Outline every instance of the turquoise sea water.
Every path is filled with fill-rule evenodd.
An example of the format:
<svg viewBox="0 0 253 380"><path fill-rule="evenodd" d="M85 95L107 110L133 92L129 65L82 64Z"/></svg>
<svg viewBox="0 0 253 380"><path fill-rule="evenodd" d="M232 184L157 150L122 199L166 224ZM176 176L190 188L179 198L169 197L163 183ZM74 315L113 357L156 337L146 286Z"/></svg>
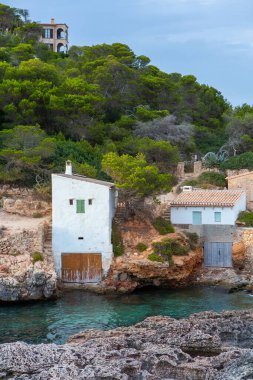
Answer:
<svg viewBox="0 0 253 380"><path fill-rule="evenodd" d="M213 288L193 288L181 290L170 290L148 289L129 295L112 296L98 295L78 290L66 292L62 298L55 301L25 304L5 305L0 305L0 343L10 342L20 340L32 343L51 342L64 343L69 336L86 329L107 329L134 324L149 316L156 315L165 315L177 318L185 317L193 313L209 310L216 311L253 308L253 297L249 294L243 292L230 294L225 289Z"/></svg>

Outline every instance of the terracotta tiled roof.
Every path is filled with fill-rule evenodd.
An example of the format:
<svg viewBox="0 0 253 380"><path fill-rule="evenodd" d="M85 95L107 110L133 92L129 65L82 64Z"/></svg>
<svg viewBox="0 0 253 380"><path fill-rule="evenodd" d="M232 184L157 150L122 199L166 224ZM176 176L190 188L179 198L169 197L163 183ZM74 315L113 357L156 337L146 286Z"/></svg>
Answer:
<svg viewBox="0 0 253 380"><path fill-rule="evenodd" d="M171 206L187 207L195 206L202 207L212 207L216 206L221 207L233 207L237 201L241 198L245 191L237 190L194 190L190 192L183 192L177 196L178 197L171 202Z"/></svg>
<svg viewBox="0 0 253 380"><path fill-rule="evenodd" d="M115 186L115 184L111 182L104 181L91 178L89 178L84 176L73 174L75 175L61 174L53 174L55 175L63 177L70 179L74 179L76 180L88 182L93 183L100 185L106 186L110 188L116 187Z"/></svg>

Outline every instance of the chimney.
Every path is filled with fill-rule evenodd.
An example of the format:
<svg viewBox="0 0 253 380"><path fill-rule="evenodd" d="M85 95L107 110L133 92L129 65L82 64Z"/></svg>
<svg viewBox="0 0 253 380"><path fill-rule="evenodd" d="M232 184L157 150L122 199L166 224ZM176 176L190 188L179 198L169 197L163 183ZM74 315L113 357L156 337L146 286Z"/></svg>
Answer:
<svg viewBox="0 0 253 380"><path fill-rule="evenodd" d="M68 175L72 176L72 162L70 160L66 161L66 163L65 174Z"/></svg>
<svg viewBox="0 0 253 380"><path fill-rule="evenodd" d="M53 18L51 18L51 24L55 24L55 19Z"/></svg>

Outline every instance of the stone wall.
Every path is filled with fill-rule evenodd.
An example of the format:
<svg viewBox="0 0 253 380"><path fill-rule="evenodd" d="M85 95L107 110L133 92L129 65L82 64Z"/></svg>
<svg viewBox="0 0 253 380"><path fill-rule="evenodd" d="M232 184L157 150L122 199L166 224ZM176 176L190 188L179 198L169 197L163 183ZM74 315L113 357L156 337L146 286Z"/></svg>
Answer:
<svg viewBox="0 0 253 380"><path fill-rule="evenodd" d="M226 173L227 177L238 175L246 173L250 172L249 171L248 169L244 169L232 170L228 169L227 171L226 169Z"/></svg>
<svg viewBox="0 0 253 380"><path fill-rule="evenodd" d="M7 237L0 240L0 263L5 260L4 259L3 257L1 260L1 255L13 255L11 256L23 255L27 253L32 253L33 250L34 252L34 248L37 236L36 232L24 230L20 233L13 236L13 235Z"/></svg>
<svg viewBox="0 0 253 380"><path fill-rule="evenodd" d="M46 236L45 231L47 227L47 223L41 223L36 231L25 230L14 235L7 235L0 239L0 301L11 301L34 300L51 298L56 296L57 292L57 281L53 258L46 253L44 247ZM38 252L42 254L43 260L33 262L33 253Z"/></svg>
<svg viewBox="0 0 253 380"><path fill-rule="evenodd" d="M247 209L253 211L253 172L252 172L241 170L240 172L239 170L235 177L231 176L233 177L228 176L228 189L235 189L244 190L246 191L246 195ZM249 172L249 174L245 175L241 175L247 173ZM238 177L237 174L242 174ZM233 171L229 171L227 172L231 172Z"/></svg>
<svg viewBox="0 0 253 380"><path fill-rule="evenodd" d="M33 196L35 195L35 191L34 189L18 187L14 187L10 185L3 185L1 186L0 187L0 197L22 198L24 198L28 196Z"/></svg>
<svg viewBox="0 0 253 380"><path fill-rule="evenodd" d="M193 172L185 173L185 163L183 162L179 162L177 166L177 170L176 174L179 179L183 180L185 179L198 177L200 175L204 172L208 171L211 172L219 172L219 169L217 168L208 169L203 167L202 162L203 161L195 161L193 165Z"/></svg>
<svg viewBox="0 0 253 380"><path fill-rule="evenodd" d="M37 231L24 230L21 232L14 235L10 235L4 236L0 239L0 255L10 255L15 256L20 255L31 254L36 251L43 252L43 248L45 240L45 229L47 225L46 223L41 223L39 226Z"/></svg>
<svg viewBox="0 0 253 380"><path fill-rule="evenodd" d="M4 211L10 213L16 214L24 216L35 217L41 217L50 214L51 210L51 202L43 199L43 195L41 195L34 189L18 187L13 187L9 185L2 185L0 188L0 204Z"/></svg>
<svg viewBox="0 0 253 380"><path fill-rule="evenodd" d="M33 197L29 196L24 199L22 198L15 199L11 198L3 198L2 205L4 211L10 213L16 214L24 216L35 217L41 217L49 214L51 210L51 206L48 202L40 200L35 200Z"/></svg>
<svg viewBox="0 0 253 380"><path fill-rule="evenodd" d="M203 228L203 235L206 242L222 242L220 243L227 242L233 242L234 238L235 228L235 226L227 225L204 225Z"/></svg>

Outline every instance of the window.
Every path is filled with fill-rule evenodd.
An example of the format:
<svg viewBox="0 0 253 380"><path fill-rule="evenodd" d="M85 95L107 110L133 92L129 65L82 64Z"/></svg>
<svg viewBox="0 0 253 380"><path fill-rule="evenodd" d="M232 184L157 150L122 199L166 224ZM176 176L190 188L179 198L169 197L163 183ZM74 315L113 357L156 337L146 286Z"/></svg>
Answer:
<svg viewBox="0 0 253 380"><path fill-rule="evenodd" d="M53 29L47 28L48 29L43 29L43 38L50 39L54 38L53 37Z"/></svg>
<svg viewBox="0 0 253 380"><path fill-rule="evenodd" d="M72 205L73 205L74 201L73 199L69 199L69 204Z"/></svg>
<svg viewBox="0 0 253 380"><path fill-rule="evenodd" d="M88 202L89 205L92 205L92 199L89 199Z"/></svg>
<svg viewBox="0 0 253 380"><path fill-rule="evenodd" d="M85 201L83 200L76 200L76 213L85 213Z"/></svg>
<svg viewBox="0 0 253 380"><path fill-rule="evenodd" d="M214 218L215 222L221 222L221 212L214 212Z"/></svg>

